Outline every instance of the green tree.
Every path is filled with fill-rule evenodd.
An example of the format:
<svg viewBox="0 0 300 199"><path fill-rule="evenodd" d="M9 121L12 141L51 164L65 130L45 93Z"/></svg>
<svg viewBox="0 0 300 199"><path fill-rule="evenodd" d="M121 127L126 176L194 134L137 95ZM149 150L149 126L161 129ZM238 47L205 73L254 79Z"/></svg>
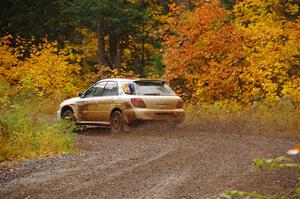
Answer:
<svg viewBox="0 0 300 199"><path fill-rule="evenodd" d="M37 37L38 39L44 37L46 34L50 40L56 40L63 41L66 39L70 40L74 38L74 26L68 22L70 20L69 16L62 12L59 2L63 1L66 2L70 0L42 0L1 0L0 7L0 35L3 36L8 33L15 35L18 35L24 38L30 38L33 36Z"/></svg>
<svg viewBox="0 0 300 199"><path fill-rule="evenodd" d="M97 33L98 43L98 60L100 65L110 65L117 69L121 67L123 51L127 44L129 37L139 26L143 24L146 19L146 15L144 7L144 2L133 2L122 0L117 0L113 1L107 0L75 0L71 2L64 2L63 0L65 12L72 15L73 23L78 26L84 26Z"/></svg>

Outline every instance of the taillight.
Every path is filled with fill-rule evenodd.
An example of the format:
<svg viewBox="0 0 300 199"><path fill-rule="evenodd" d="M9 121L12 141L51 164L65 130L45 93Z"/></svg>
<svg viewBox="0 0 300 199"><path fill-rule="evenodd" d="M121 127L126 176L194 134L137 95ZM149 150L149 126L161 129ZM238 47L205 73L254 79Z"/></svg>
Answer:
<svg viewBox="0 0 300 199"><path fill-rule="evenodd" d="M134 107L141 108L146 108L146 106L143 100L144 99L138 98L131 98L131 102Z"/></svg>
<svg viewBox="0 0 300 199"><path fill-rule="evenodd" d="M179 100L177 104L176 108L183 108L183 101L181 100Z"/></svg>

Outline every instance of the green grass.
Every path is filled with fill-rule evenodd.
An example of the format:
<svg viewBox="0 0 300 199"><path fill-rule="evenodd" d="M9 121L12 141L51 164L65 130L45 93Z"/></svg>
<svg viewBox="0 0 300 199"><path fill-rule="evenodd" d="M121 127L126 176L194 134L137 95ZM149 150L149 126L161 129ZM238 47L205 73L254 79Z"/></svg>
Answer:
<svg viewBox="0 0 300 199"><path fill-rule="evenodd" d="M0 107L0 162L5 161L16 161L44 156L50 156L55 154L68 153L74 152L73 131L75 127L75 124L65 121L59 122L55 121L55 115L54 111L57 107L53 100L40 98L29 93L23 94L7 98L2 98L2 101L5 101L5 106Z"/></svg>

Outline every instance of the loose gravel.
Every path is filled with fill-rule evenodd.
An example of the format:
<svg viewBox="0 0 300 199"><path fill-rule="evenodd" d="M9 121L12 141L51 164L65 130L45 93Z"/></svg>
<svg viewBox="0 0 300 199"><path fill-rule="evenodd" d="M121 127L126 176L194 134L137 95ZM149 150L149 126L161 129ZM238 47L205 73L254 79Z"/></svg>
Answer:
<svg viewBox="0 0 300 199"><path fill-rule="evenodd" d="M284 155L289 147L299 142L299 137L275 136L234 132L201 130L201 126L193 125L185 125L175 129L167 129L163 127L148 128L140 127L130 133L118 134L110 134L108 129L90 128L76 134L76 143L79 153L70 155L63 155L26 161L20 164L9 163L4 170L0 170L0 198L24 198L29 196L33 198L154 198L218 198L223 191L229 189L240 189L250 191L260 191L271 194L279 191L289 194L294 187L297 175L282 171L263 172L262 176L253 170L250 162L254 159L260 157L270 158Z"/></svg>

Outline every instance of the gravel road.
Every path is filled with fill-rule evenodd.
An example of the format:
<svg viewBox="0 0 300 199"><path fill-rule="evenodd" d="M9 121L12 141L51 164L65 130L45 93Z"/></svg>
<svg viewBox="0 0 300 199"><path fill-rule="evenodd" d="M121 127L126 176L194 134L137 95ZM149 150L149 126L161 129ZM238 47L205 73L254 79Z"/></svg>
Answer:
<svg viewBox="0 0 300 199"><path fill-rule="evenodd" d="M280 171L264 172L262 178L260 174L254 172L250 161L258 157L270 158L283 155L289 147L299 142L300 138L283 136L277 137L273 136L233 132L222 132L204 131L198 126L185 125L175 130L166 129L162 127L153 129L145 128L140 128L130 133L124 134L110 134L108 129L90 128L76 135L76 143L79 153L72 155L62 155L54 157L28 161L16 166L16 170L11 174L7 173L0 176L0 198L24 198L28 196L32 198L135 198L139 199L162 198L217 198L225 189L258 189L263 192L274 193L283 189L287 192L291 189L297 176ZM286 179L281 181L277 179Z"/></svg>

